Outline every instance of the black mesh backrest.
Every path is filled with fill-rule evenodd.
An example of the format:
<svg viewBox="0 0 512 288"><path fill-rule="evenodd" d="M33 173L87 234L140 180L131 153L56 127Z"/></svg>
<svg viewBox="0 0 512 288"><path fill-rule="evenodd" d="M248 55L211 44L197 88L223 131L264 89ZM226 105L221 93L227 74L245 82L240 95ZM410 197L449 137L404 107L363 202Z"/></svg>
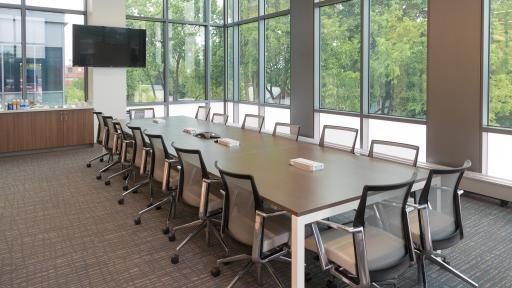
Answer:
<svg viewBox="0 0 512 288"><path fill-rule="evenodd" d="M354 153L357 140L358 133L358 129L348 127L329 125L324 125L323 127L319 145L323 147L331 147Z"/></svg>
<svg viewBox="0 0 512 288"><path fill-rule="evenodd" d="M198 106L196 113L195 118L199 120L203 120L205 121L209 119L210 107L208 106Z"/></svg>
<svg viewBox="0 0 512 288"><path fill-rule="evenodd" d="M103 113L101 112L93 112L93 113L96 117L98 121L98 127L96 141L99 144L103 143L102 142L103 132L105 127L104 123L103 118L102 119Z"/></svg>
<svg viewBox="0 0 512 288"><path fill-rule="evenodd" d="M369 152L368 157L374 158L378 158L392 161L402 163L416 167L417 165L419 150L418 146L409 144L389 141L379 140L372 140Z"/></svg>
<svg viewBox="0 0 512 288"><path fill-rule="evenodd" d="M291 139L297 141L299 136L300 130L300 126L298 125L285 123L277 122L274 127L273 134L273 136L279 136Z"/></svg>
<svg viewBox="0 0 512 288"><path fill-rule="evenodd" d="M104 124L107 130L107 132L106 143L103 143L103 146L107 149L111 150L113 148L114 142L115 133L116 131L113 122L113 117L109 116L102 116Z"/></svg>
<svg viewBox="0 0 512 288"><path fill-rule="evenodd" d="M209 175L200 150L185 149L177 147L172 142L172 146L175 150L180 162L181 167L179 191L180 194L185 203L198 207L201 193L203 179L209 179Z"/></svg>
<svg viewBox="0 0 512 288"><path fill-rule="evenodd" d="M356 213L353 223L354 227L364 227L365 235L367 239L371 237L376 237L382 246L381 249L392 249L394 257L390 257L389 262L385 269L392 267L402 261L405 256L409 256L412 262L414 258L410 240L410 234L406 209L406 204L409 198L410 192L416 178L416 173L410 180L401 183L389 185L367 185L363 188L363 192ZM371 248L366 247L368 252Z"/></svg>
<svg viewBox="0 0 512 288"><path fill-rule="evenodd" d="M446 225L448 224L452 227L447 227L451 230L445 232L446 236L447 236L458 231L462 240L463 233L459 197L458 192L460 182L466 169L468 169L471 165L471 161L466 160L463 166L457 168L439 169L434 169L430 170L426 183L419 197L418 204L423 205L427 205L430 210L429 217L435 217L442 220L441 224ZM429 221L432 229L434 226L439 221ZM432 235L432 240L434 241L445 240L435 238L436 235Z"/></svg>
<svg viewBox="0 0 512 288"><path fill-rule="evenodd" d="M252 245L256 211L257 210L263 211L263 203L259 195L254 179L251 175L247 175L230 172L220 169L217 162L214 164L219 171L222 179L224 190L226 194L226 203L227 207L224 207L223 227L226 227L230 233L230 235L238 241L247 245Z"/></svg>
<svg viewBox="0 0 512 288"><path fill-rule="evenodd" d="M142 164L143 151L145 147L149 147L145 140L142 129L139 127L131 126L127 127L131 130L134 142L134 166L140 168Z"/></svg>
<svg viewBox="0 0 512 288"><path fill-rule="evenodd" d="M150 147L152 148L150 174L152 179L162 183L164 179L165 160L171 158L166 145L164 139L162 135L150 134L146 134L149 140Z"/></svg>
<svg viewBox="0 0 512 288"><path fill-rule="evenodd" d="M245 114L241 129L245 129L254 130L260 132L263 126L264 122L264 116L252 114Z"/></svg>
<svg viewBox="0 0 512 288"><path fill-rule="evenodd" d="M128 110L130 119L132 120L135 119L154 118L155 118L155 113L154 108L134 108Z"/></svg>
<svg viewBox="0 0 512 288"><path fill-rule="evenodd" d="M215 113L212 115L211 122L220 124L224 124L225 125L227 123L229 116L230 115L218 113Z"/></svg>

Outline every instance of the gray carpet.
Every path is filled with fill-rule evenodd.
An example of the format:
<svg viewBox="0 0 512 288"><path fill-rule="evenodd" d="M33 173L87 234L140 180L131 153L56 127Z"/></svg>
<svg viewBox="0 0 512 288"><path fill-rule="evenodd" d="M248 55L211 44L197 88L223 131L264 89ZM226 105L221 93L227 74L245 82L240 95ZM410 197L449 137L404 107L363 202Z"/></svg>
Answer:
<svg viewBox="0 0 512 288"><path fill-rule="evenodd" d="M182 251L180 264L172 265L169 260L173 250L189 231L178 233L176 242L169 242L160 231L165 225L166 209L151 212L142 217L142 225L136 226L132 222L138 210L142 209L148 201L147 189L142 189L139 194L128 195L124 206L118 205L117 201L121 192L121 179L114 180L109 188L95 179L96 169L100 167L99 162L89 169L84 166L87 159L99 152L98 148L85 148L73 150L25 156L0 158L0 287L225 287L241 268L242 264L224 265L222 275L216 279L210 276L209 270L224 253L219 244L212 240L212 247L207 247L202 236L195 239ZM452 265L484 287L512 287L512 208L500 208L497 201L473 195L463 197L463 212L466 237L462 243L446 252ZM433 266L427 266L430 287L467 287L463 282ZM314 277L307 287L324 287L327 274L321 271L311 254L307 253L307 263ZM189 222L195 219L196 211L179 205L177 220L172 221L175 225ZM400 287L416 287L416 270L413 266L400 280ZM283 281L289 286L289 264L275 263L274 267ZM258 287L253 275L241 279L237 287ZM228 239L233 254L250 251ZM275 287L269 275L264 272L264 287Z"/></svg>

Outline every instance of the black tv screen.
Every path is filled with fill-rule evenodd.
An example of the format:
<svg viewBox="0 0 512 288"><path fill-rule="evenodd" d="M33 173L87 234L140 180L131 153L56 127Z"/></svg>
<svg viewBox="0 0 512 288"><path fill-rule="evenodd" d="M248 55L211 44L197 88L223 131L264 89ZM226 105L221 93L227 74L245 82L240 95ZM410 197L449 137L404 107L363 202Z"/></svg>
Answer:
<svg viewBox="0 0 512 288"><path fill-rule="evenodd" d="M87 67L146 67L146 31L142 29L133 29L98 26L73 25L73 65Z"/></svg>

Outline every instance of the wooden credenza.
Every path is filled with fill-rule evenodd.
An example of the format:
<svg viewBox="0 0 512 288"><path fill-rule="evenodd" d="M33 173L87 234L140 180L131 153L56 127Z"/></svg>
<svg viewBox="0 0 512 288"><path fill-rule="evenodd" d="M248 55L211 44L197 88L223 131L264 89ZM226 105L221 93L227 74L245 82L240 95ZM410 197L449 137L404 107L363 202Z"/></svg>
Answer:
<svg viewBox="0 0 512 288"><path fill-rule="evenodd" d="M15 111L0 112L0 153L13 152L54 148L78 145L93 144L94 126L92 108L77 108L75 109L67 109Z"/></svg>

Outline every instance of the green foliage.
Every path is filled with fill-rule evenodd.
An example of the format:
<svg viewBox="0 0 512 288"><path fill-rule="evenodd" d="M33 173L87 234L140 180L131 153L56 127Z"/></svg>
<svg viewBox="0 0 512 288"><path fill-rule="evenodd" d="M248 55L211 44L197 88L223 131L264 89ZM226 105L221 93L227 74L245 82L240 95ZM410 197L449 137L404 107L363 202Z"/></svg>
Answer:
<svg viewBox="0 0 512 288"><path fill-rule="evenodd" d="M83 101L85 101L84 80L83 78L79 78L71 80L71 84L69 84L65 85L64 89L65 101L66 104L71 104Z"/></svg>
<svg viewBox="0 0 512 288"><path fill-rule="evenodd" d="M290 48L290 16L283 16L281 17L273 18L265 21L265 35L266 39L265 44L265 88L266 102L281 104L289 104L290 100L290 57L291 53Z"/></svg>
<svg viewBox="0 0 512 288"><path fill-rule="evenodd" d="M241 25L239 29L239 95L240 101L247 101L256 102L259 94L258 84L259 80L258 73L259 73L258 64L258 22Z"/></svg>
<svg viewBox="0 0 512 288"><path fill-rule="evenodd" d="M252 18L258 16L258 0L240 0L239 3L239 13L240 19L245 19Z"/></svg>
<svg viewBox="0 0 512 288"><path fill-rule="evenodd" d="M204 0L169 0L169 17L174 20L204 21L204 14Z"/></svg>
<svg viewBox="0 0 512 288"><path fill-rule="evenodd" d="M145 1L137 0L126 0L126 14L136 16L155 17L159 18L163 17L163 0L143 0Z"/></svg>
<svg viewBox="0 0 512 288"><path fill-rule="evenodd" d="M225 68L224 59L224 35L223 28L217 28L211 27L211 51L210 86L210 96L212 100L224 100L224 78Z"/></svg>

